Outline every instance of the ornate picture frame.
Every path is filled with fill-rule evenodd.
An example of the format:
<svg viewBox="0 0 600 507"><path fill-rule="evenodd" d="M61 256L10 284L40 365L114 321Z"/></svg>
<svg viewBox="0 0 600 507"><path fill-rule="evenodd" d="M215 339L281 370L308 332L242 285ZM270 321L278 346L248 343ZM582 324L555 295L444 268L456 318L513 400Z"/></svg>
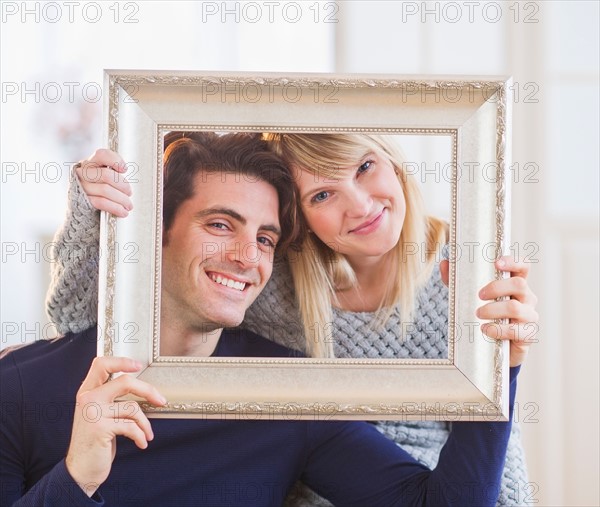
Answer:
<svg viewBox="0 0 600 507"><path fill-rule="evenodd" d="M491 280L502 276L493 266L494 259L509 252L511 79L506 77L228 73L107 70L105 74L106 147L118 152L131 165L127 175L133 187L134 210L126 220L103 213L101 226L98 355L130 356L145 365L138 377L156 386L169 402L159 409L142 403L149 416L240 419L475 420L508 420L508 343L491 340L481 333L474 310L482 304L477 297L478 290ZM174 130L278 132L339 132L449 136L451 148L450 257L448 357L444 359L362 359L161 357L158 346L162 212L162 162L164 133Z"/></svg>

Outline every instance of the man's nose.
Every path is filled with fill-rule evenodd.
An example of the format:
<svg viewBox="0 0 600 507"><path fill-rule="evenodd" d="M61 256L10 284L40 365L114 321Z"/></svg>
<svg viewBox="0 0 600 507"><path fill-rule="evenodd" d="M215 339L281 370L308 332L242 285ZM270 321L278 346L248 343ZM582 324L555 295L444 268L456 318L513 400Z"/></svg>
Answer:
<svg viewBox="0 0 600 507"><path fill-rule="evenodd" d="M259 263L261 252L255 239L244 238L242 237L235 241L227 244L224 251L225 259L229 262L233 262L243 267L254 267Z"/></svg>

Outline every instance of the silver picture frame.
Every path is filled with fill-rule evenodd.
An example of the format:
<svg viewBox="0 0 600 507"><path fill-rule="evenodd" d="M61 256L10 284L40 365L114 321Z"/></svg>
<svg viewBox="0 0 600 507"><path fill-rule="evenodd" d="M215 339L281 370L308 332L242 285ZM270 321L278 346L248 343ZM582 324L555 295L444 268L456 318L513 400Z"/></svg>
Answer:
<svg viewBox="0 0 600 507"><path fill-rule="evenodd" d="M511 78L491 76L418 76L186 72L168 71L106 70L105 79L106 147L118 152L131 166L128 175L133 188L134 211L125 220L103 213L101 222L98 355L130 356L145 365L137 376L156 386L169 402L162 408L141 404L150 417L184 417L238 419L475 420L508 420L508 343L489 339L480 331L475 309L482 304L476 294L488 282L503 275L494 269L493 259L509 252L511 130ZM443 359L363 359L162 357L159 352L162 175L163 135L171 130L249 131L256 132L342 132L449 136L451 142L450 255L448 357Z"/></svg>

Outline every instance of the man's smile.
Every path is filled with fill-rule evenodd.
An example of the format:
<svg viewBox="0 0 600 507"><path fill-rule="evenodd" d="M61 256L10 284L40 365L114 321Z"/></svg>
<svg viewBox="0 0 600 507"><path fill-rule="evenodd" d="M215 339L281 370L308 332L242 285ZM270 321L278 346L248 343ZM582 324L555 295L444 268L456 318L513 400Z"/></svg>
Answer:
<svg viewBox="0 0 600 507"><path fill-rule="evenodd" d="M233 277L219 273L213 272L207 272L207 274L211 280L217 283L227 287L236 289L243 292L247 285L250 285L250 282L242 281L238 279L234 279Z"/></svg>

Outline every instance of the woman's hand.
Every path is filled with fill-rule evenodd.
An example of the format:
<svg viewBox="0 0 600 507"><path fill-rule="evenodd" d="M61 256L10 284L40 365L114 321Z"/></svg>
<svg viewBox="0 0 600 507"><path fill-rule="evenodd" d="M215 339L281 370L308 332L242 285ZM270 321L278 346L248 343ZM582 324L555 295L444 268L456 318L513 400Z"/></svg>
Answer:
<svg viewBox="0 0 600 507"><path fill-rule="evenodd" d="M131 187L123 175L127 169L125 162L117 153L107 149L97 149L93 155L75 166L75 173L81 186L93 207L99 210L106 211L118 217L126 217L133 207L130 197L132 194Z"/></svg>
<svg viewBox="0 0 600 507"><path fill-rule="evenodd" d="M484 286L479 293L479 298L484 301L491 301L477 309L476 316L483 320L509 319L507 324L499 324L495 322L485 323L481 325L482 332L489 337L495 339L510 340L510 367L517 366L523 363L531 344L537 341L535 337L538 330L537 324L539 317L535 309L537 298L530 288L526 280L529 270L529 265L523 262L517 262L509 256L504 256L495 261L495 265L498 270L511 273L511 278L495 280ZM446 259L440 262L440 269L444 283L448 284L448 274L449 264ZM508 297L510 299L496 301L496 298Z"/></svg>

